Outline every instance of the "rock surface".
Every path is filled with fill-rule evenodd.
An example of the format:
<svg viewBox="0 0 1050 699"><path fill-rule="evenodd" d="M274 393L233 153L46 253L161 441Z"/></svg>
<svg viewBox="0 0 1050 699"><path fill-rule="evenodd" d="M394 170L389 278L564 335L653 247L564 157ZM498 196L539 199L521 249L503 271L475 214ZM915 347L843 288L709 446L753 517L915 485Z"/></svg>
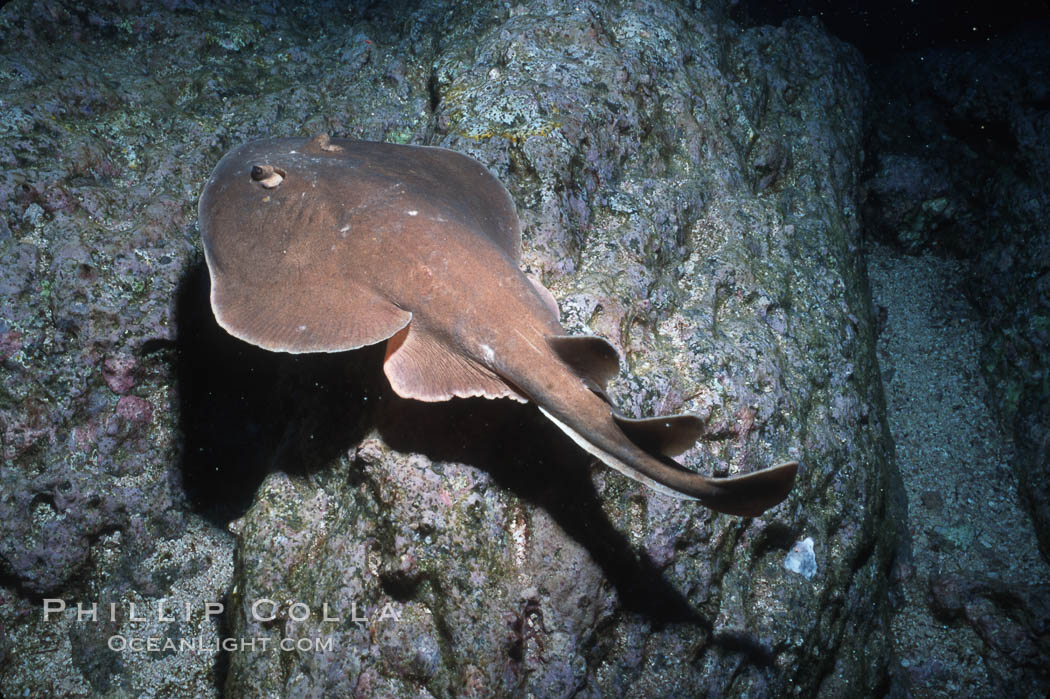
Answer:
<svg viewBox="0 0 1050 699"><path fill-rule="evenodd" d="M1045 695L1050 688L1050 670L1047 662L1050 657L1050 638L1047 633L1050 623L1050 585L1021 585L1006 583L997 579L944 574L930 579L930 603L940 618L951 624L963 620L981 637L992 673L1001 668L1008 668L1008 675L996 677L1003 693L1023 696L1030 691L1030 696Z"/></svg>
<svg viewBox="0 0 1050 699"><path fill-rule="evenodd" d="M11 84L0 106L0 222L0 420L4 429L0 534L3 593L3 693L229 693L403 695L470 695L869 694L885 687L889 657L886 584L902 511L882 402L856 210L865 79L858 55L808 21L743 30L726 20L718 2L694 9L661 2L572 4L534 0L509 7L435 2L359 11L108 3L12 2L0 13L0 69ZM684 463L722 476L796 457L804 464L794 494L764 517L744 521L658 496L590 461L529 406L471 401L426 406L393 397L380 373L381 350L320 357L273 356L227 338L209 321L194 222L199 188L223 152L251 137L318 133L441 145L474 155L508 185L525 226L525 266L553 290L569 330L605 334L627 359L610 392L629 416L688 411L706 418L709 433ZM158 637L269 638L270 650L151 653L112 650L113 635L134 636L129 602L155 611L163 598L188 605L187 619L145 624ZM43 622L42 597L115 604L121 612L108 624L77 621L75 608ZM806 538L812 539L816 572L810 579L783 567L788 551ZM206 611L206 601L227 601L223 628Z"/></svg>

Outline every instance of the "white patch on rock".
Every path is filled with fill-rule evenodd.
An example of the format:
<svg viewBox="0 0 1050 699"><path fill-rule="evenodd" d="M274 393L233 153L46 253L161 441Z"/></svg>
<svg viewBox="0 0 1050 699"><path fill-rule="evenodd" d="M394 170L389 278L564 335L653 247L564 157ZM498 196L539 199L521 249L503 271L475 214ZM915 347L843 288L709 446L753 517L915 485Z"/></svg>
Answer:
<svg viewBox="0 0 1050 699"><path fill-rule="evenodd" d="M788 570L803 575L806 579L810 579L816 574L817 570L814 549L814 542L812 537L808 537L803 540L795 543L785 558L784 567Z"/></svg>

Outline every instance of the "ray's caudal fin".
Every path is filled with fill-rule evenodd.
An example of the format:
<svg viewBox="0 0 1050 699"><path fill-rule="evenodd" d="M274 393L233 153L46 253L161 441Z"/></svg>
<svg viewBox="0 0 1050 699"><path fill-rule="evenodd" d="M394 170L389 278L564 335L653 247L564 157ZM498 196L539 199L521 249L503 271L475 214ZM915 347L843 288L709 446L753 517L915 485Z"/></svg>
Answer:
<svg viewBox="0 0 1050 699"><path fill-rule="evenodd" d="M707 478L699 475L705 482L706 494L698 496L698 500L710 509L727 514L752 517L758 516L783 501L790 492L793 487L798 468L798 462L792 461L755 472L722 478Z"/></svg>

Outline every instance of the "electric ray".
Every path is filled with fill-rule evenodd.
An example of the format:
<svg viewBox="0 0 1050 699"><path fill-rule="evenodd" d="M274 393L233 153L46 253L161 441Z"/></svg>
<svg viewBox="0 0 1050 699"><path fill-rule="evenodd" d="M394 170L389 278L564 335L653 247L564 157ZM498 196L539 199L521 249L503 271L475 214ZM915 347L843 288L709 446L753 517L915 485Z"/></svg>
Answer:
<svg viewBox="0 0 1050 699"><path fill-rule="evenodd" d="M246 143L223 157L205 186L199 204L200 227L211 281L211 304L218 323L235 337L269 350L293 353L344 351L386 341L384 371L396 394L428 402L475 396L530 401L580 446L606 464L660 492L696 500L717 511L753 517L782 501L792 489L798 465L793 461L756 472L724 478L709 478L685 469L671 458L689 448L702 433L702 421L689 414L630 420L615 413L605 392L606 381L619 372L619 354L604 338L568 335L559 322L557 305L549 291L519 270L521 229L510 194L478 161L448 149L335 139L322 135L312 138L275 138Z"/></svg>

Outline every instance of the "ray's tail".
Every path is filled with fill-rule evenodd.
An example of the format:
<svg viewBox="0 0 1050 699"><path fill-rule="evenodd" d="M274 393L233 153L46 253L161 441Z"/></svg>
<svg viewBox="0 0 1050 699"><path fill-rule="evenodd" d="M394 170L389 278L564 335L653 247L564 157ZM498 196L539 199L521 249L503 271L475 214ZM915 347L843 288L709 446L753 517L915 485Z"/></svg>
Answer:
<svg viewBox="0 0 1050 699"><path fill-rule="evenodd" d="M793 487L799 463L791 461L760 471L723 478L710 478L685 469L671 458L690 448L702 434L703 423L693 415L678 415L641 419L628 419L614 413L605 396L605 382L618 371L618 354L606 341L597 337L563 336L548 338L549 343L561 360L583 380L581 388L558 393L568 399L562 404L539 404L541 411L582 448L607 465L659 492L675 497L696 500L715 511L742 516L757 516L784 500Z"/></svg>

